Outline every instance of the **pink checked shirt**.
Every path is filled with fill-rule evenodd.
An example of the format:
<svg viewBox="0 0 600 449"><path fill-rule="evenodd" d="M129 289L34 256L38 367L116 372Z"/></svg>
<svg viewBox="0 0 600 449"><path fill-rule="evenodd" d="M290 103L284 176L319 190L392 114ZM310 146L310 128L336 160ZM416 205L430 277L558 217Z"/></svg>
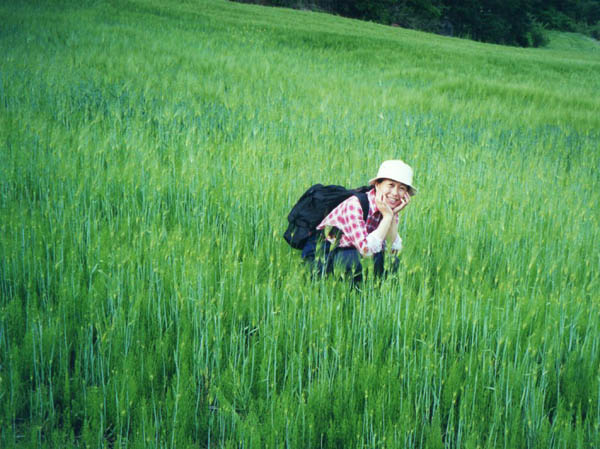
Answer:
<svg viewBox="0 0 600 449"><path fill-rule="evenodd" d="M352 196L341 203L325 217L321 223L317 226L318 231L329 227L333 227L343 231L338 246L343 248L350 247L355 247L364 256L370 256L383 250L384 242L371 234L378 226L382 218L382 215L377 208L375 200L375 189L372 189L367 192L367 196L369 203L369 211L366 223L363 218L363 212L359 200L356 196ZM392 250L400 251L402 247L402 239L398 237L392 246ZM332 243L335 243L335 233L331 233L325 237Z"/></svg>

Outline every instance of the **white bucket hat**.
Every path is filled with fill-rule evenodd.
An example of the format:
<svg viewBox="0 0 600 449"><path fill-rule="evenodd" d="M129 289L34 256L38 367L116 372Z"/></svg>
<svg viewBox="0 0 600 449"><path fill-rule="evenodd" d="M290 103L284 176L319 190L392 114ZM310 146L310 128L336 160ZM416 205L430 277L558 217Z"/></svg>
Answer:
<svg viewBox="0 0 600 449"><path fill-rule="evenodd" d="M380 165L377 176L369 181L369 185L374 185L379 179L390 179L401 183L405 185L409 188L409 193L411 196L416 194L417 190L413 185L413 172L412 168L401 160L387 160Z"/></svg>

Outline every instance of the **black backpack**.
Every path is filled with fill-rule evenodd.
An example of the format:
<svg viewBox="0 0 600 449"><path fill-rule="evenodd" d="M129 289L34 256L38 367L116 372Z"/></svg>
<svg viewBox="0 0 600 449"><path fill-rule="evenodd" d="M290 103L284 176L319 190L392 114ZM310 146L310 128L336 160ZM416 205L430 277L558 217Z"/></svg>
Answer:
<svg viewBox="0 0 600 449"><path fill-rule="evenodd" d="M363 217L366 222L369 210L369 202L366 193L374 186L366 186L355 189L347 189L343 186L333 185L324 186L321 184L315 184L308 189L300 198L289 213L288 218L289 224L284 234L284 238L294 249L302 249L310 236L317 232L316 228L321 221L337 206L342 202L351 196L355 195L359 199L363 213Z"/></svg>

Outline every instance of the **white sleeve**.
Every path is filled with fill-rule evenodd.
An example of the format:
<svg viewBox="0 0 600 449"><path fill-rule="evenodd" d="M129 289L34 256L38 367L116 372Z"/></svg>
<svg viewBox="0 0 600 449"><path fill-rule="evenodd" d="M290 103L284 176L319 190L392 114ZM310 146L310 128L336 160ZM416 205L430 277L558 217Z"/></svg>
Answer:
<svg viewBox="0 0 600 449"><path fill-rule="evenodd" d="M396 251L401 251L403 247L402 240L402 238L398 235L395 240L391 247L391 250Z"/></svg>
<svg viewBox="0 0 600 449"><path fill-rule="evenodd" d="M373 254L381 252L383 248L383 240L379 239L374 233L372 233L367 236L366 242L369 252L373 253Z"/></svg>

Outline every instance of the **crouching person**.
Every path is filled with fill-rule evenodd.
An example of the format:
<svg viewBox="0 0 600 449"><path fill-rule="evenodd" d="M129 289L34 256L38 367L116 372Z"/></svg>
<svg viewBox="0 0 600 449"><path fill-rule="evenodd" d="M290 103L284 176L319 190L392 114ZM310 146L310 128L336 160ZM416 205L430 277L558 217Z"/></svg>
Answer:
<svg viewBox="0 0 600 449"><path fill-rule="evenodd" d="M416 191L413 185L413 172L410 166L399 160L389 160L382 163L376 177L369 181L369 185L374 187L366 192L369 212L365 215L358 196L351 196L342 202L325 217L317 227L318 232L311 236L302 249L302 258L311 264L317 273L328 274L339 269L355 283L362 282L362 258L373 258L374 272L377 277L387 272L395 272L398 268L397 254L402 248L402 240L398 233L399 214L408 204ZM386 270L384 266L384 254L387 249L394 255L392 265Z"/></svg>

